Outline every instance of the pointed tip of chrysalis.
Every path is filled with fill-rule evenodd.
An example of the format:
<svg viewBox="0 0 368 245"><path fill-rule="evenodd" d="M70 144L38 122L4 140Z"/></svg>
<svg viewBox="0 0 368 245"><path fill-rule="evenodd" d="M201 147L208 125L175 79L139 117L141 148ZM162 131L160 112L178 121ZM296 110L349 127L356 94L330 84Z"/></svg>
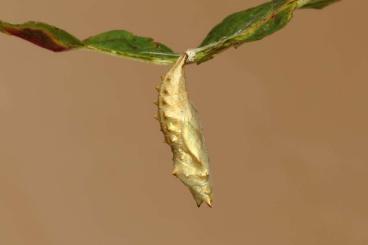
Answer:
<svg viewBox="0 0 368 245"><path fill-rule="evenodd" d="M196 200L196 204L199 209L201 205L202 205L203 201L199 200Z"/></svg>
<svg viewBox="0 0 368 245"><path fill-rule="evenodd" d="M211 198L209 196L205 201L207 205L211 208L213 207L213 203Z"/></svg>

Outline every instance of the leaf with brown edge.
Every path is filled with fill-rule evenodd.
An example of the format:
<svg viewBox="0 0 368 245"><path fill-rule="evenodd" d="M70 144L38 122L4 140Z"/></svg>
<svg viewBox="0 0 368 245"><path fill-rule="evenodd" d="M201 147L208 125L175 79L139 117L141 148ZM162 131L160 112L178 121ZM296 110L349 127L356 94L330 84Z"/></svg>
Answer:
<svg viewBox="0 0 368 245"><path fill-rule="evenodd" d="M192 49L187 51L189 63L202 63L212 58L217 54L226 49L232 47L237 47L246 42L256 41L270 35L286 26L292 18L295 10L299 8L321 8L338 1L339 0L272 0L257 6L238 12L232 14L228 16L221 22L213 28L202 42L198 48Z"/></svg>
<svg viewBox="0 0 368 245"><path fill-rule="evenodd" d="M6 22L0 21L0 31L10 35L16 36L23 39L33 43L39 46L55 52L59 52L81 47L84 45L80 40L63 30L53 26L44 23L31 21L23 24L11 24Z"/></svg>
<svg viewBox="0 0 368 245"><path fill-rule="evenodd" d="M273 0L249 9L234 13L230 15L212 29L203 41L198 48L189 51L189 62L201 63L210 59L216 54L230 47L237 47L243 43L262 39L267 36L281 29L289 22L293 15L294 10L297 8L297 0Z"/></svg>
<svg viewBox="0 0 368 245"><path fill-rule="evenodd" d="M51 51L59 52L79 48L84 48L110 54L110 55L121 56L129 58L148 62L156 64L170 64L175 63L179 55L163 44L156 42L151 38L138 36L124 30L120 30L110 31L93 36L83 41L82 41L65 31L49 24L38 22L27 22L23 24L11 24L6 22L0 21L0 32L19 37Z"/></svg>

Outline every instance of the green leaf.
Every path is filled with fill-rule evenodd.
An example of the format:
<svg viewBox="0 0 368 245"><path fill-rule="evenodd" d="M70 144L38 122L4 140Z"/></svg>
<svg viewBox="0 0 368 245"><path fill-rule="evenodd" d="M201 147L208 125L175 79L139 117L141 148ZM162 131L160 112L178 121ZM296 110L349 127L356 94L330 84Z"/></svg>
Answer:
<svg viewBox="0 0 368 245"><path fill-rule="evenodd" d="M139 59L147 61L152 63L163 64L169 64L173 63L178 59L179 55L173 52L171 49L164 45L156 42L151 38L136 36L129 32L122 30L115 30L107 32L88 38L84 42L87 48L100 51L114 55L119 55L129 57L135 59Z"/></svg>
<svg viewBox="0 0 368 245"><path fill-rule="evenodd" d="M39 22L27 22L23 24L11 24L6 22L0 21L0 32L20 37L42 47L53 51L58 52L79 48L84 48L110 54L148 62L158 64L172 64L178 59L179 55L163 44L156 42L150 38L137 36L129 32L122 30L116 30L107 32L94 36L82 41L65 31L53 26ZM220 23L213 28L198 48L191 49L186 52L188 56L187 63L201 63L213 58L214 55L230 47L237 47L244 43L259 40L283 28L291 19L295 10L299 8L311 8L320 9L340 0L273 0L258 6L242 11L233 14L227 17Z"/></svg>
<svg viewBox="0 0 368 245"><path fill-rule="evenodd" d="M103 33L89 38L84 41L82 41L65 31L51 25L39 22L27 22L23 24L11 24L6 22L0 21L0 32L19 37L51 51L59 52L79 48L85 48L107 53L113 55L122 56L157 64L170 64L175 62L179 56L179 55L174 52L163 44L155 42L150 38L136 36L131 33L122 30Z"/></svg>
<svg viewBox="0 0 368 245"><path fill-rule="evenodd" d="M341 0L308 0L306 4L302 5L301 9L302 8L308 8L321 9L329 5L337 2Z"/></svg>
<svg viewBox="0 0 368 245"><path fill-rule="evenodd" d="M310 7L325 6L338 0L273 0L255 7L232 14L224 19L224 20L213 28L198 48L187 51L189 57L188 62L193 63L191 62L201 63L213 58L214 55L230 47L237 47L244 43L263 39L265 37L283 28L291 19L295 10L301 7Z"/></svg>
<svg viewBox="0 0 368 245"><path fill-rule="evenodd" d="M243 43L253 41L259 40L275 32L285 26L292 17L293 12L297 7L297 0L274 0L246 10L232 14L224 19L224 20L213 28L201 44L197 49L192 50L192 54L189 53L189 61L200 63L212 58L216 54L230 47L237 47Z"/></svg>
<svg viewBox="0 0 368 245"><path fill-rule="evenodd" d="M75 37L65 31L53 26L43 23L30 21L23 24L12 24L0 21L0 31L8 34L16 36L31 42L37 45L50 50L57 52L68 50L75 48L82 47L83 43Z"/></svg>

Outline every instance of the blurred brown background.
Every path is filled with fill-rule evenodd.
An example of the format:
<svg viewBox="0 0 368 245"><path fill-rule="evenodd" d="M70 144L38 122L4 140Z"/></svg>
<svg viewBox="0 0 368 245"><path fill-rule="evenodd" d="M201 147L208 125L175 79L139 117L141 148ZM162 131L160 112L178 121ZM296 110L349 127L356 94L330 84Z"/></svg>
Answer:
<svg viewBox="0 0 368 245"><path fill-rule="evenodd" d="M171 154L153 117L156 109L152 102L157 98L154 87L168 67L146 64L90 52L79 51L56 54L10 36L0 35L0 243L4 245L100 245L233 244L274 245L368 245L368 163L367 142L368 36L366 24L367 0L345 1L321 10L298 10L294 19L285 29L259 42L249 43L236 50L230 50L202 65L188 67L187 78L191 96L201 114L210 155L215 195L215 208L197 208L188 190L171 175ZM82 38L111 29L126 29L140 35L151 36L176 50L184 50L199 44L211 27L227 15L263 2L259 0L239 0L229 1L197 0L177 1L167 0L145 1L111 0L99 1L1 0L0 19L16 23L32 20L44 21L65 29Z"/></svg>

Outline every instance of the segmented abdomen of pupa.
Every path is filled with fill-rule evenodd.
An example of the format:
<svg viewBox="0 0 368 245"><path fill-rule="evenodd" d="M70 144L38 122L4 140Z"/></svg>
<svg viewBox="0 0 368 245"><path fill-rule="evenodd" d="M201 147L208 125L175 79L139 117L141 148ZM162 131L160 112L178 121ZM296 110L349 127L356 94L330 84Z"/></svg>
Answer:
<svg viewBox="0 0 368 245"><path fill-rule="evenodd" d="M207 152L196 110L190 102L187 93L183 67L187 57L184 55L179 58L175 64L163 78L158 88L159 95L158 98L158 117L165 140L171 148L173 155L174 168L173 173L178 178L188 187L199 207L204 202L212 207L212 191L209 179L209 161Z"/></svg>

